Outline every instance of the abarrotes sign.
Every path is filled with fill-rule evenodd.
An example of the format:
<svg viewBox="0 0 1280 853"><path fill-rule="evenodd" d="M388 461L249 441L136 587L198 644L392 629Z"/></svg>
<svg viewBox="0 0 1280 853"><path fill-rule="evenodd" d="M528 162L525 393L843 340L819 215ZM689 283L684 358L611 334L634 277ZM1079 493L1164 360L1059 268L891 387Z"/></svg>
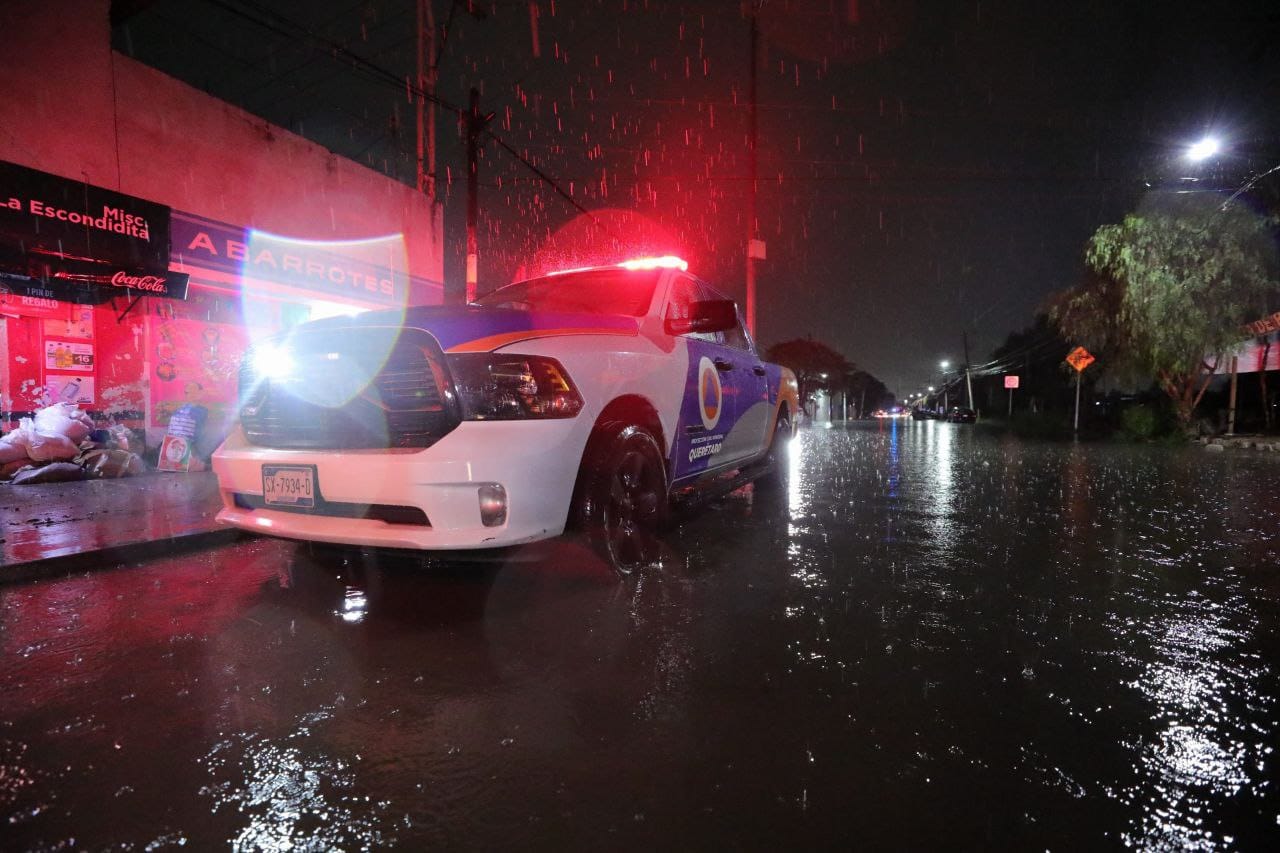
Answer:
<svg viewBox="0 0 1280 853"><path fill-rule="evenodd" d="M172 220L175 267L191 272L199 280L211 277L243 287L255 287L260 284L278 285L316 297L329 295L377 306L403 306L406 302L410 285L403 237L398 234L378 238L347 240L316 240L282 237L177 211Z"/></svg>

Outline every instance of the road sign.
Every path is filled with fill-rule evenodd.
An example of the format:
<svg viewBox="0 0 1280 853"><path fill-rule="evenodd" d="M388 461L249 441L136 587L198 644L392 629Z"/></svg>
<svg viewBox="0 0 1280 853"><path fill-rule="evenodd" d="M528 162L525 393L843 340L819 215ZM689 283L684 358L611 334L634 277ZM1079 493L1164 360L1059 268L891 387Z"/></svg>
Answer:
<svg viewBox="0 0 1280 853"><path fill-rule="evenodd" d="M1067 355L1066 360L1078 373L1082 371L1095 361L1095 357L1082 346L1078 346Z"/></svg>
<svg viewBox="0 0 1280 853"><path fill-rule="evenodd" d="M1016 375L1006 375L1004 378L1004 387L1011 390L1019 388L1020 377Z"/></svg>

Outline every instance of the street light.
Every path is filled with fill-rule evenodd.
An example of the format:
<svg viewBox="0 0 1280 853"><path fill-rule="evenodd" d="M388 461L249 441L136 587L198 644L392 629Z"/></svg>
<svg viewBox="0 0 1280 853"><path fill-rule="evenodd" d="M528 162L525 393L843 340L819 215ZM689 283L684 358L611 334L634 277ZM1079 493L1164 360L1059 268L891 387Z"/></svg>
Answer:
<svg viewBox="0 0 1280 853"><path fill-rule="evenodd" d="M1217 139L1213 137L1207 136L1189 147L1186 154L1187 159L1193 162L1201 162L1217 154L1220 149L1220 145Z"/></svg>
<svg viewBox="0 0 1280 853"><path fill-rule="evenodd" d="M942 360L940 363L940 369L944 371L948 370L950 366L950 362L947 360Z"/></svg>

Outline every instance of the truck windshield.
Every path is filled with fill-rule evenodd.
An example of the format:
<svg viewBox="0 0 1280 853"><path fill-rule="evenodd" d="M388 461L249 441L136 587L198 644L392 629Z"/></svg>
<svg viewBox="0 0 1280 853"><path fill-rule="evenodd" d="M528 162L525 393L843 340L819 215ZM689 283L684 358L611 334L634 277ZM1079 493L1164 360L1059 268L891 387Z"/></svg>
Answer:
<svg viewBox="0 0 1280 853"><path fill-rule="evenodd" d="M652 270L633 271L619 270L591 270L552 275L508 285L477 299L476 304L492 307L516 308L521 310L566 311L629 316L643 316L648 310L660 272Z"/></svg>

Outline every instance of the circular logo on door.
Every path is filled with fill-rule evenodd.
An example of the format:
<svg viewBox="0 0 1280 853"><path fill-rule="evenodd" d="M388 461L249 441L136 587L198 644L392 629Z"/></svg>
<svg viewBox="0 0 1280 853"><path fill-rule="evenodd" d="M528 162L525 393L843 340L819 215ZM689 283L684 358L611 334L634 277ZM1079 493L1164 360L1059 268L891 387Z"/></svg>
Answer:
<svg viewBox="0 0 1280 853"><path fill-rule="evenodd" d="M703 425L708 430L714 429L718 422L722 406L722 391L718 371L711 359L704 356L700 359L698 375L698 389L699 409Z"/></svg>

